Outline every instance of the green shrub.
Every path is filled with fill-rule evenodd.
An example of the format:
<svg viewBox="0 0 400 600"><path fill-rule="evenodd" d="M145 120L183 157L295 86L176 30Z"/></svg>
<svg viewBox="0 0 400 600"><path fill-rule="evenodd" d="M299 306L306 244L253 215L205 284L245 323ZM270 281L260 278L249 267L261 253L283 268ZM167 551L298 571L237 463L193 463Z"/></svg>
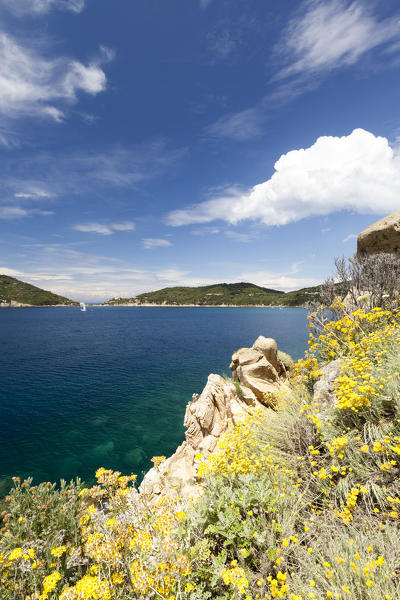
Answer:
<svg viewBox="0 0 400 600"><path fill-rule="evenodd" d="M55 570L65 572L69 577L78 576L82 570L79 566L81 562L81 552L79 540L79 518L83 505L79 494L83 486L79 480L68 484L64 481L60 482L59 488L47 482L32 487L32 478L21 483L20 478L14 478L14 487L5 499L6 510L2 513L3 526L0 541L0 570L2 574L2 600L24 598L38 590L41 590L43 579Z"/></svg>
<svg viewBox="0 0 400 600"><path fill-rule="evenodd" d="M278 350L278 357L284 365L287 371L291 371L293 368L295 363L291 356L287 353L280 350Z"/></svg>

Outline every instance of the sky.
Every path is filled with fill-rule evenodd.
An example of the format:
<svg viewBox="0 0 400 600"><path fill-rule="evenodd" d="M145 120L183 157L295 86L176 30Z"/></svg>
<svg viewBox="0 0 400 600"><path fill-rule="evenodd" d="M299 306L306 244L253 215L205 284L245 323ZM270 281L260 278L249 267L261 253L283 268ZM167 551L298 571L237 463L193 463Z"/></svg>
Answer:
<svg viewBox="0 0 400 600"><path fill-rule="evenodd" d="M332 274L334 257L355 253L357 236L367 225L400 208L400 11L399 0L234 0L0 0L0 272L77 300L96 302L176 285L198 285L244 281L285 291L318 284Z"/></svg>

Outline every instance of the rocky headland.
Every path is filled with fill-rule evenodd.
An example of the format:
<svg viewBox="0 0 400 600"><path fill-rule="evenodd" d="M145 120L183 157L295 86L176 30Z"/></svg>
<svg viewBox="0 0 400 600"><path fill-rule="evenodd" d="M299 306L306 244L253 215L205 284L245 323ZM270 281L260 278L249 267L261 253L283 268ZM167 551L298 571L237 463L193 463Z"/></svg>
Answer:
<svg viewBox="0 0 400 600"><path fill-rule="evenodd" d="M201 493L200 478L196 475L200 456L205 458L215 451L220 437L230 427L234 427L248 414L258 408L264 411L271 411L277 397L283 390L286 383L287 373L291 365L289 356L279 352L274 339L259 336L251 348L242 348L233 354L231 363L232 379L228 379L216 374L210 374L205 387L200 395L194 394L186 409L184 424L186 429L185 440L177 449L174 454L162 462L160 466L152 468L145 476L140 487L140 492L148 497L152 503L161 495L167 492L176 493L184 497L195 497Z"/></svg>
<svg viewBox="0 0 400 600"><path fill-rule="evenodd" d="M197 475L200 455L205 458L216 450L219 438L231 427L233 427L254 409L273 410L277 396L284 391L287 384L287 374L293 364L289 356L279 351L275 339L259 336L251 348L241 348L233 354L230 369L232 373L232 379L224 378L216 374L210 374L205 387L200 395L194 394L186 409L184 424L186 429L185 440L172 455L158 466L151 469L145 476L140 487L141 493L147 495L152 502L167 491L186 497L196 496L201 493L200 479ZM358 254L370 255L382 252L400 253L400 211L396 211L365 229L358 237ZM327 405L335 404L334 386L340 372L340 362L336 360L329 363L324 367L319 378L314 384L314 400ZM138 299L136 305L141 305Z"/></svg>

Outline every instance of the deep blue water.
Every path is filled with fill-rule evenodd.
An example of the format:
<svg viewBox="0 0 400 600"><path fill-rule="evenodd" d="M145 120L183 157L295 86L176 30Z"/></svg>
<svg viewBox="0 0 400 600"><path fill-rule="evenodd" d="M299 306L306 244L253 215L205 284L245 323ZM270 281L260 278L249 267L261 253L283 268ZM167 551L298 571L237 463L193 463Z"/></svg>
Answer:
<svg viewBox="0 0 400 600"><path fill-rule="evenodd" d="M86 313L75 307L0 309L0 494L8 486L10 475L33 476L35 481L69 479L77 475L90 483L97 467L102 466L139 474L148 469L152 455L170 454L183 439L183 418L186 405L194 392L201 392L209 373L228 373L232 353L240 347L250 346L259 335L276 338L279 347L296 358L303 354L307 340L306 313L303 309L251 308L89 307Z"/></svg>

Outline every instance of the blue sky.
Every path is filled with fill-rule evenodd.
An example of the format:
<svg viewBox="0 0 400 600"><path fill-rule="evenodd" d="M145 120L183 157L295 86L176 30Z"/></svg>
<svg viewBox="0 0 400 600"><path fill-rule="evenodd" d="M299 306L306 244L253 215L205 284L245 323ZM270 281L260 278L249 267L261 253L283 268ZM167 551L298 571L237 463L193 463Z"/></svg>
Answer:
<svg viewBox="0 0 400 600"><path fill-rule="evenodd" d="M198 285L219 282L249 281L268 287L287 290L317 284L331 274L334 256L354 254L357 234L370 223L400 207L400 7L397 0L305 0L234 0L0 0L0 271L78 300L96 301L116 296L127 296L172 285Z"/></svg>

